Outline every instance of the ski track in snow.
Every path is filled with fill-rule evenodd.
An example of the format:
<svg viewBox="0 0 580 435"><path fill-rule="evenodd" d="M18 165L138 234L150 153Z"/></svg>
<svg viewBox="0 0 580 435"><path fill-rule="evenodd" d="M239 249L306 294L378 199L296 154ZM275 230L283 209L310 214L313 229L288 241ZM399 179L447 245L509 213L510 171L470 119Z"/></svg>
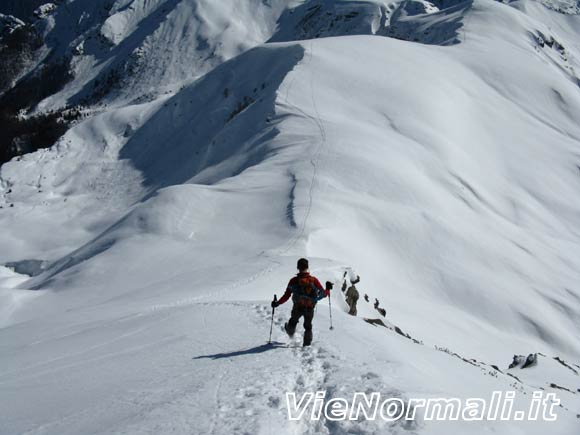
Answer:
<svg viewBox="0 0 580 435"><path fill-rule="evenodd" d="M307 119L313 122L319 132L319 139L310 162L312 166L312 175L308 189L308 196L306 208L303 219L298 232L288 241L287 245L278 251L280 255L287 254L305 234L307 222L311 212L313 203L314 187L317 181L318 168L322 151L326 143L326 131L317 108L313 85L315 76L312 70L309 75L310 98L315 115L310 115L300 107L291 103L289 99L289 95L298 74L294 74L290 82L287 87L284 102L287 106L291 107ZM315 40L309 40L308 57L303 66L307 67L312 61Z"/></svg>

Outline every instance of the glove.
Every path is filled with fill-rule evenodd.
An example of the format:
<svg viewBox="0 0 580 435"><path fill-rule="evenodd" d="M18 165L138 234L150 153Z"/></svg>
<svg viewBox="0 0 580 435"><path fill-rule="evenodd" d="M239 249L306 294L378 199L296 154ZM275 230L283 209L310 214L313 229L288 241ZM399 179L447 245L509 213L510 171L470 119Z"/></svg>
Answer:
<svg viewBox="0 0 580 435"><path fill-rule="evenodd" d="M328 297L330 296L330 290L328 289L327 288L324 292L325 296Z"/></svg>
<svg viewBox="0 0 580 435"><path fill-rule="evenodd" d="M331 281L326 281L325 286L326 290L329 291L333 288L333 283L329 282Z"/></svg>
<svg viewBox="0 0 580 435"><path fill-rule="evenodd" d="M271 307L274 308L278 307L279 305L280 304L276 301L272 301L271 303Z"/></svg>

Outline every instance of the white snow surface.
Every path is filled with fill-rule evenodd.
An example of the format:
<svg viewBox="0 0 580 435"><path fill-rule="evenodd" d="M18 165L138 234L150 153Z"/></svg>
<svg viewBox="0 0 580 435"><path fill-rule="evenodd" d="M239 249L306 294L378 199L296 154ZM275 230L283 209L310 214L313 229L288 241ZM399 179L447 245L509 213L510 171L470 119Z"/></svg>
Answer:
<svg viewBox="0 0 580 435"><path fill-rule="evenodd" d="M578 434L580 407L580 126L580 17L534 1L453 3L354 1L296 2L292 1L116 1L96 28L108 43L112 62L122 59L153 9L167 17L147 38L149 76L133 80L96 115L75 125L53 147L15 159L0 167L0 265L40 259L50 264L29 277L0 266L0 434L163 433L204 434L386 434ZM351 397L353 392L379 391L384 397L415 398L444 397L490 397L493 391L516 390L516 403L523 409L540 387L562 399L557 422L415 422L351 421L288 421L284 393L325 390L329 397ZM331 309L321 300L315 314L313 347L301 349L298 338L289 340L282 328L290 313L290 302L275 310L272 346L267 346L273 293L281 296L300 256L308 256L314 276L335 282ZM214 64L203 57L208 48L175 47L174 23L202 30L211 48L224 50ZM347 267L361 276L358 317L349 316L340 287ZM64 90L41 103L46 108L63 103L83 86L80 74ZM333 10L336 18L352 10L359 12L351 27L341 18L330 28L315 14ZM507 370L514 354L539 353L537 366ZM83 9L79 1L67 2L70 15ZM51 16L53 29L59 29L60 5ZM369 325L363 318L382 319L387 327ZM386 312L385 319L372 306L376 297ZM95 66L88 63L78 70L91 75ZM420 344L395 333L395 325ZM147 99L130 99L152 88ZM204 17L202 27L187 10Z"/></svg>

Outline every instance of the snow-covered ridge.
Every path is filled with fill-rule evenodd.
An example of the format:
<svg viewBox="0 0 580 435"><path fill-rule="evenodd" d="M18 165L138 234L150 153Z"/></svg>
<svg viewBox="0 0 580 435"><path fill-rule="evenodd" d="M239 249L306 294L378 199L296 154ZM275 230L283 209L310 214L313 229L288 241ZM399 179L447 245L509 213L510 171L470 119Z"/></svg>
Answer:
<svg viewBox="0 0 580 435"><path fill-rule="evenodd" d="M540 0L541 3L548 8L563 14L578 15L580 14L580 3L576 0Z"/></svg>
<svg viewBox="0 0 580 435"><path fill-rule="evenodd" d="M387 36L414 42L441 45L455 44L460 42L458 31L466 11L471 5L470 1L445 2L413 1L398 1L360 0L339 2L331 0L306 2L295 8L287 10L281 18L278 32L271 39L277 41L363 34Z"/></svg>
<svg viewBox="0 0 580 435"><path fill-rule="evenodd" d="M578 157L580 115L578 17L555 12L532 0L512 3L478 0L471 3L432 4L424 2L245 2L237 15L222 2L110 2L110 9L82 13L69 3L84 32L64 29L60 7L43 22L53 36L66 35L78 50L78 76L40 106L63 102L83 80L125 63L127 53L143 53L143 64L102 97L54 146L9 162L0 169L0 226L0 264L41 264L28 278L7 268L0 268L0 414L8 433L42 430L48 433L409 433L576 434L578 425L580 354L579 234ZM557 393L562 400L557 423L498 422L433 424L418 419L410 423L303 421L293 425L286 417L284 393L319 389L334 397L375 390L407 402L412 397L488 397L493 390L516 390L518 403L528 403L534 390ZM326 299L316 308L314 348L294 349L281 328L290 310L286 304L274 313L273 346L265 346L271 319L270 299L284 289L299 256L309 256L315 276L335 282L331 312ZM348 316L340 286L345 266L354 266L361 277L360 292L379 300L385 315L361 298L358 318ZM175 41L191 40L193 34L204 36L193 49L178 46L179 63L168 50ZM534 364L508 366L514 356L536 355ZM201 59L211 49L225 55ZM209 68L196 79L196 65Z"/></svg>
<svg viewBox="0 0 580 435"><path fill-rule="evenodd" d="M288 41L318 37L360 34L382 34L418 42L445 44L458 42L457 30L461 25L461 16L456 13L455 3L437 5L421 1L387 2L374 0L338 1L310 1L296 5L288 0L228 2L215 2L204 0L145 0L120 1L98 0L88 4L78 1L42 5L37 11L35 24L45 39L45 49L38 55L45 60L37 66L37 70L53 63L66 64L69 70L54 93L32 102L35 113L79 104L85 106L123 105L130 101L149 101L166 92L173 92L184 84L203 75L222 62L266 41Z"/></svg>

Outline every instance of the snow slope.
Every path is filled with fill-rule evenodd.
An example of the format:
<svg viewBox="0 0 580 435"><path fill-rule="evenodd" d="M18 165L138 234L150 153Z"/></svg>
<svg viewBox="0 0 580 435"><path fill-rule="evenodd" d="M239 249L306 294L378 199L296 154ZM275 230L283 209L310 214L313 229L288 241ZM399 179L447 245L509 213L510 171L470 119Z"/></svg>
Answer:
<svg viewBox="0 0 580 435"><path fill-rule="evenodd" d="M300 7L282 14L271 41L238 55L172 95L133 105L117 99L118 106L73 127L54 147L2 165L0 225L11 230L0 233L0 261L51 260L48 266L29 279L3 271L0 320L1 433L428 433L577 433L579 408L580 306L578 247L578 154L580 117L578 16L561 14L529 0L508 4L481 0L471 3L434 6L369 2L322 2L324 8L361 7L357 23L332 34L292 34ZM401 397L489 397L494 390L515 389L524 404L538 387L557 392L562 401L558 422L415 423L384 426L383 422L288 422L284 392L325 388L332 397L344 397L357 389ZM335 330L329 332L326 300L318 307L315 320L315 346L311 349L264 347L269 327L269 299L282 292L298 256L309 255L316 276L337 282L332 302ZM339 288L344 267L353 266L362 279L358 289L372 297L370 303L359 301L359 319L347 316ZM378 31L371 17L390 9L411 27L404 41ZM387 311L386 326L396 325L423 345L360 319L381 317L371 306L375 297ZM514 354L542 353L535 368L506 370ZM286 305L277 313L274 340L286 342L281 326L290 309ZM413 41L429 29L441 37ZM130 34L130 23L118 28Z"/></svg>
<svg viewBox="0 0 580 435"><path fill-rule="evenodd" d="M386 397L403 398L451 395L463 398L496 390L513 389L514 378L504 375L494 375L430 347L417 345L380 327L373 327L337 311L334 318L336 329L329 332L325 306L319 307L316 320L316 344L310 349L265 346L269 313L263 302L208 302L118 317L103 318L101 309L76 314L76 321L53 319L50 335L32 331L25 324L17 328L35 341L19 354L20 366L6 373L1 379L3 390L13 397L24 397L19 391L35 390L34 401L26 406L18 400L3 403L3 432L78 433L283 433L466 433L540 433L550 431L573 434L577 429L577 419L562 410L558 423L520 423L517 427L507 422L484 424L418 422L409 424L373 422L287 421L284 393L324 390L334 397L347 397L357 391L379 391ZM274 343L286 343L281 325L289 310L283 307L275 322ZM518 393L519 404L528 403L531 387L517 387L528 394Z"/></svg>

